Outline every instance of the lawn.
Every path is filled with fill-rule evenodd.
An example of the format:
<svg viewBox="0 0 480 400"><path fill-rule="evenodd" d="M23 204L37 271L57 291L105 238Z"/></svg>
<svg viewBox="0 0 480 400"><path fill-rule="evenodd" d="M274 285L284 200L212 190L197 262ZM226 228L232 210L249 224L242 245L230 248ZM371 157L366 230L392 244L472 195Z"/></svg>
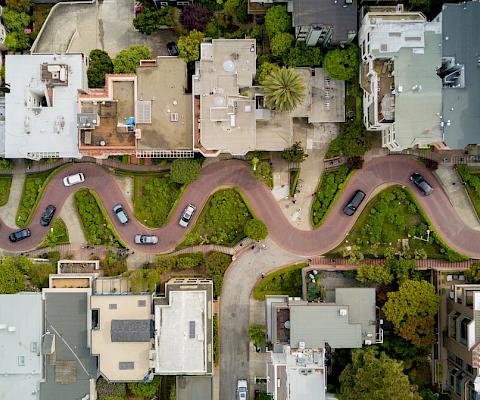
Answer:
<svg viewBox="0 0 480 400"><path fill-rule="evenodd" d="M263 278L255 288L252 294L253 298L260 301L264 299L266 295L278 295L283 294L292 297L302 297L302 279L301 270L309 264L306 263L298 263L274 272Z"/></svg>
<svg viewBox="0 0 480 400"><path fill-rule="evenodd" d="M338 198L343 188L350 178L353 173L352 169L347 165L343 165L337 168L325 170L320 179L316 192L316 197L312 205L311 215L312 217L311 223L315 228L319 227L326 217Z"/></svg>
<svg viewBox="0 0 480 400"><path fill-rule="evenodd" d="M367 205L357 220L354 226L343 243L331 252L329 256L349 256L353 262L364 257L382 258L394 254L400 254L407 257L457 260L462 258L462 256L447 248L429 225L429 222L422 210L418 208L413 197L410 192L398 186L394 186L383 191ZM415 238L416 237L427 239L427 229L432 230L428 241ZM400 239L408 239L408 246L404 248Z"/></svg>
<svg viewBox="0 0 480 400"><path fill-rule="evenodd" d="M51 172L49 171L33 174L26 175L21 200L17 212L16 220L18 227L25 227L29 222L35 211L38 202L44 189L47 179Z"/></svg>
<svg viewBox="0 0 480 400"><path fill-rule="evenodd" d="M212 195L204 208L191 232L186 235L185 239L177 248L181 248L201 244L211 244L234 245L244 238L245 238L244 227L247 221L253 218L252 214L238 191L234 189L226 189L218 191Z"/></svg>
<svg viewBox="0 0 480 400"><path fill-rule="evenodd" d="M134 212L137 219L145 225L151 227L160 227L167 223L170 213L173 209L182 191L182 185L175 183L171 181L168 174L158 174L154 175L138 175L134 176Z"/></svg>
<svg viewBox="0 0 480 400"><path fill-rule="evenodd" d="M265 185L271 189L273 188L273 174L272 169L268 161L261 161L257 164L255 172L254 170L253 172L254 176L259 180L263 182Z"/></svg>
<svg viewBox="0 0 480 400"><path fill-rule="evenodd" d="M0 176L0 206L1 206L5 205L8 201L10 190L12 180L12 176L10 175L8 176Z"/></svg>
<svg viewBox="0 0 480 400"><path fill-rule="evenodd" d="M56 218L51 225L49 232L42 243L38 248L50 247L54 247L60 244L69 244L69 237L67 228L64 222L61 218Z"/></svg>
<svg viewBox="0 0 480 400"><path fill-rule="evenodd" d="M87 241L91 244L98 245L104 245L118 247L123 246L123 243L116 233L107 216L105 211L99 203L93 192L87 189L83 189L75 193L74 197L77 209Z"/></svg>
<svg viewBox="0 0 480 400"><path fill-rule="evenodd" d="M480 169L472 169L465 165L457 165L457 171L461 178L466 184L465 186L470 199L472 203L476 213L479 218L480 216Z"/></svg>

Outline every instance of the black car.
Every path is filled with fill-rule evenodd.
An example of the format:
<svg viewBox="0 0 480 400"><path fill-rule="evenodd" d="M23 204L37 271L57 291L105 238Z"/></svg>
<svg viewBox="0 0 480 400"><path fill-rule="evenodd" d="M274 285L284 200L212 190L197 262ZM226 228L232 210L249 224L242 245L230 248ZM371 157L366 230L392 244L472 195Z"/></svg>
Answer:
<svg viewBox="0 0 480 400"><path fill-rule="evenodd" d="M366 196L364 192L360 190L357 190L353 195L349 201L345 206L343 210L344 213L349 216L353 215Z"/></svg>
<svg viewBox="0 0 480 400"><path fill-rule="evenodd" d="M168 42L166 46L167 48L167 50L170 56L177 56L179 55L179 51L177 46L175 42Z"/></svg>
<svg viewBox="0 0 480 400"><path fill-rule="evenodd" d="M433 191L433 189L430 184L426 181L422 175L418 173L413 173L410 177L410 179L421 192L426 196L430 195Z"/></svg>
<svg viewBox="0 0 480 400"><path fill-rule="evenodd" d="M31 232L30 229L26 228L23 229L19 231L13 232L9 235L9 240L12 242L16 242L27 238L31 236Z"/></svg>
<svg viewBox="0 0 480 400"><path fill-rule="evenodd" d="M40 221L40 224L45 227L49 225L52 220L56 210L56 207L52 205L48 205L45 210L42 214Z"/></svg>

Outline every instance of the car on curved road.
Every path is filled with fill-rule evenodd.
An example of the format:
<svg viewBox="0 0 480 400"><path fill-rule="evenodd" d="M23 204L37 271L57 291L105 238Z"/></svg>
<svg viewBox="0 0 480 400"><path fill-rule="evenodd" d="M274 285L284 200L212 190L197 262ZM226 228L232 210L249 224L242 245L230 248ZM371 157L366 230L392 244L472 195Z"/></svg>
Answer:
<svg viewBox="0 0 480 400"><path fill-rule="evenodd" d="M431 186L425 179L422 175L416 172L410 176L410 179L419 190L426 196L430 195L433 191L433 189Z"/></svg>
<svg viewBox="0 0 480 400"><path fill-rule="evenodd" d="M153 245L158 243L158 237L154 235L148 235L137 234L135 237L134 242L135 240L135 244L149 244Z"/></svg>
<svg viewBox="0 0 480 400"><path fill-rule="evenodd" d="M64 186L68 187L73 185L81 183L85 181L85 177L83 173L75 173L77 174L70 175L63 178L63 182Z"/></svg>
<svg viewBox="0 0 480 400"><path fill-rule="evenodd" d="M118 219L121 224L125 224L129 222L129 219L124 209L122 204L116 204L113 208L113 212L117 217Z"/></svg>
<svg viewBox="0 0 480 400"><path fill-rule="evenodd" d="M188 204L183 213L180 220L179 221L179 225L182 227L186 228L188 225L196 209L196 207L194 205L190 204Z"/></svg>
<svg viewBox="0 0 480 400"><path fill-rule="evenodd" d="M29 228L24 228L24 229L14 232L12 232L9 236L9 240L12 242L16 242L27 238L31 236L31 232Z"/></svg>
<svg viewBox="0 0 480 400"><path fill-rule="evenodd" d="M344 206L343 212L348 216L352 216L356 211L366 196L364 192L360 190L356 190L350 199L348 203Z"/></svg>
<svg viewBox="0 0 480 400"><path fill-rule="evenodd" d="M48 205L45 210L42 214L40 220L40 225L44 226L45 227L49 225L52 220L56 210L56 207L52 205Z"/></svg>

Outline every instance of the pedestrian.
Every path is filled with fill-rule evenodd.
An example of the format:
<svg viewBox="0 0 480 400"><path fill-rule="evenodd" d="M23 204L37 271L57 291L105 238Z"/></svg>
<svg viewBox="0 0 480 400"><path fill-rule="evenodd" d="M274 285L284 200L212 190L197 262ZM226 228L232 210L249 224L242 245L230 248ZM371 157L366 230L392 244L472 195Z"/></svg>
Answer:
<svg viewBox="0 0 480 400"><path fill-rule="evenodd" d="M292 201L294 205L296 202L296 200L294 199Z"/></svg>
<svg viewBox="0 0 480 400"><path fill-rule="evenodd" d="M264 273L261 273L261 278L262 280L265 276Z"/></svg>

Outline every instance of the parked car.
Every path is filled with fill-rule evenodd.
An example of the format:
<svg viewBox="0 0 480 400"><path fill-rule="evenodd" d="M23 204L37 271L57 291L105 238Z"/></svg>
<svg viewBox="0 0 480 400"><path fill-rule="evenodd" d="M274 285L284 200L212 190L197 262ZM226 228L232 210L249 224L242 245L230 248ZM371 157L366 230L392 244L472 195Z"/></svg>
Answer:
<svg viewBox="0 0 480 400"><path fill-rule="evenodd" d="M40 224L45 227L49 225L52 220L56 210L56 207L52 205L48 205L45 210L42 214L40 221Z"/></svg>
<svg viewBox="0 0 480 400"><path fill-rule="evenodd" d="M68 187L73 185L81 183L85 181L85 177L83 173L79 173L64 177L63 180L64 185Z"/></svg>
<svg viewBox="0 0 480 400"><path fill-rule="evenodd" d="M350 199L348 203L344 207L343 211L346 215L351 216L355 213L359 206L362 202L366 196L364 192L360 190L356 190Z"/></svg>
<svg viewBox="0 0 480 400"><path fill-rule="evenodd" d="M154 235L146 235L139 234L135 235L135 244L151 244L151 245L159 243L158 242L158 237Z"/></svg>
<svg viewBox="0 0 480 400"><path fill-rule="evenodd" d="M410 179L421 192L426 196L430 195L433 191L433 189L430 184L426 181L422 175L418 173L413 173L410 177Z"/></svg>
<svg viewBox="0 0 480 400"><path fill-rule="evenodd" d="M27 238L31 236L31 232L30 229L26 228L23 229L15 232L12 232L9 236L9 240L12 242L16 242Z"/></svg>
<svg viewBox="0 0 480 400"><path fill-rule="evenodd" d="M188 204L183 213L180 220L179 221L179 225L185 228L187 227L196 209L196 208L194 205L190 204Z"/></svg>
<svg viewBox="0 0 480 400"><path fill-rule="evenodd" d="M167 50L170 56L178 56L179 54L179 50L176 43L172 41L173 42L168 42L166 46L167 48Z"/></svg>
<svg viewBox="0 0 480 400"><path fill-rule="evenodd" d="M125 224L129 222L129 219L122 205L120 204L118 204L113 207L113 211L116 216L121 224Z"/></svg>
<svg viewBox="0 0 480 400"><path fill-rule="evenodd" d="M242 379L237 381L237 400L245 400L247 399L248 389L248 385L246 380Z"/></svg>

